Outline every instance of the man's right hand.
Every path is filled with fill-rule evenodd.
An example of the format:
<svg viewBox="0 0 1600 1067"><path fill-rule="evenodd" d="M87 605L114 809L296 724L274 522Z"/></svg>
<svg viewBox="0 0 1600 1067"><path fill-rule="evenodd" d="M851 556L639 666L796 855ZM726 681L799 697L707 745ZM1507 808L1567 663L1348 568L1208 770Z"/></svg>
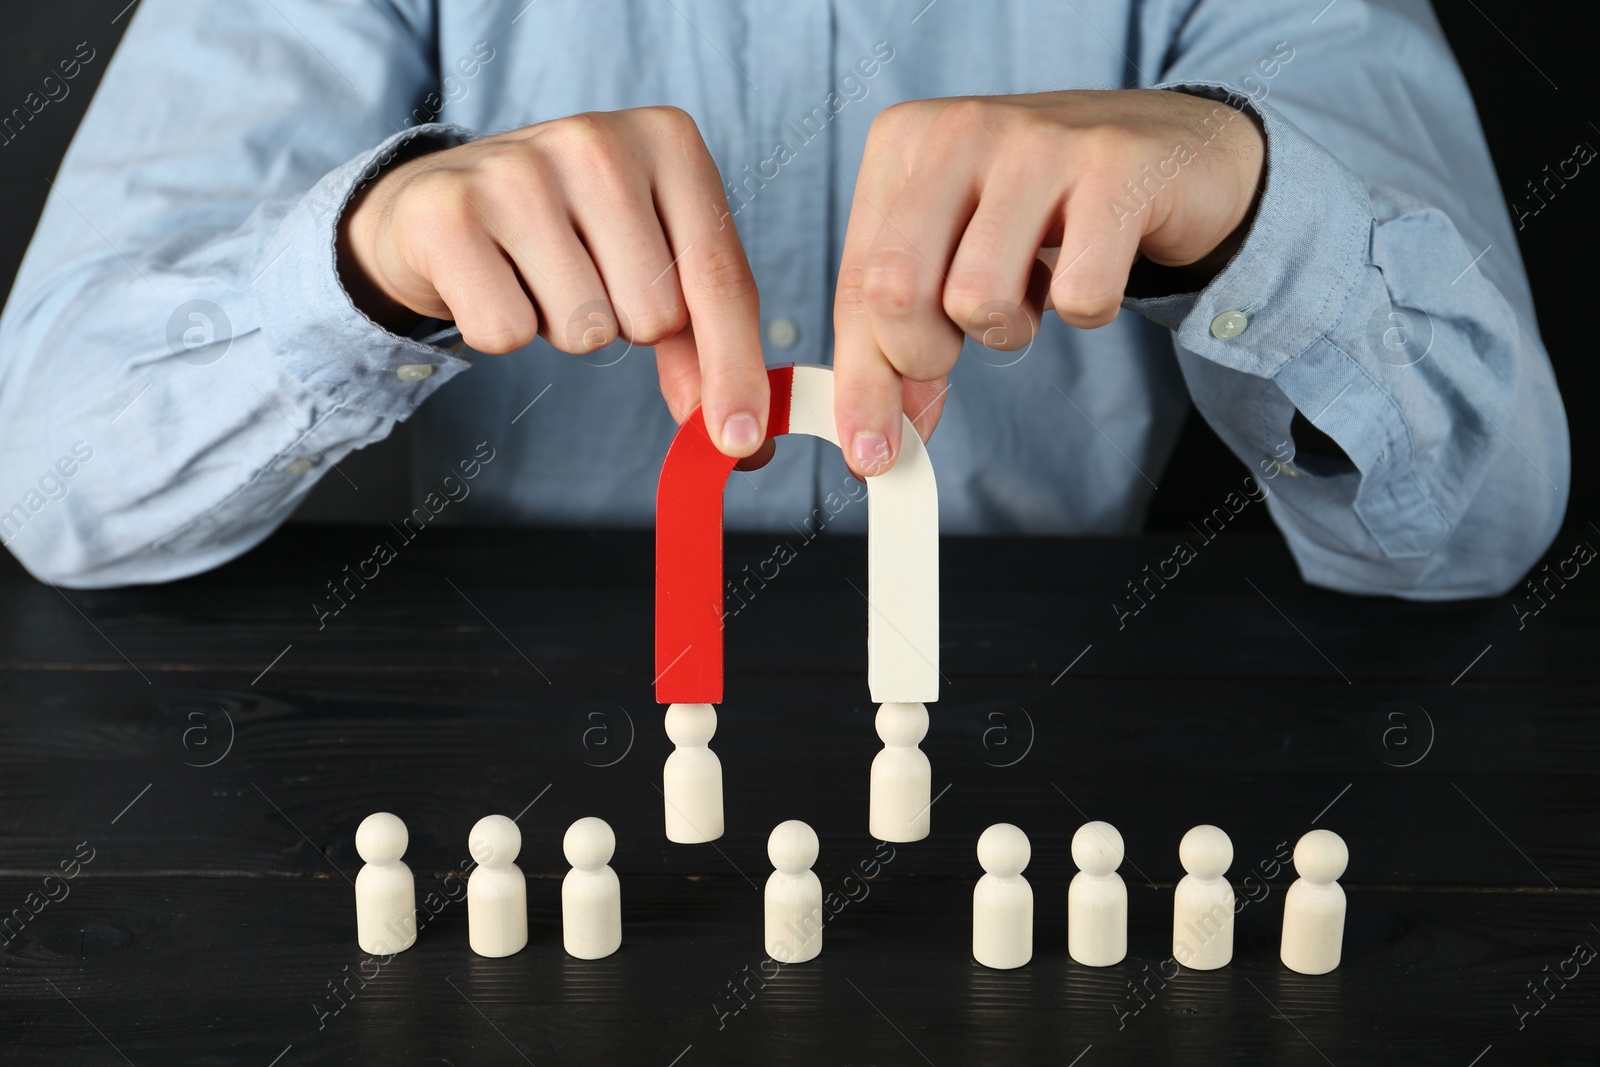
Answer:
<svg viewBox="0 0 1600 1067"><path fill-rule="evenodd" d="M383 326L404 331L418 315L455 321L466 343L482 353L501 354L526 346L536 334L567 353L585 354L618 338L655 348L661 389L674 420L681 421L700 405L712 440L727 456L750 457L765 440L768 388L760 341L758 297L750 267L729 217L722 181L692 118L676 107L651 107L573 115L426 154L388 170L357 200L340 223L340 271L358 306Z"/></svg>

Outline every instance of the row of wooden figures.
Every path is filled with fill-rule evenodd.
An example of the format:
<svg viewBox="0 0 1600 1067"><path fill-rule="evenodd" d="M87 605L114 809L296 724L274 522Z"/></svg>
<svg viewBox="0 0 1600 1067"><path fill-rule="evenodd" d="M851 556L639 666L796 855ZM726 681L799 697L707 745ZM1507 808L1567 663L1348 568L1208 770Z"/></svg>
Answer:
<svg viewBox="0 0 1600 1067"><path fill-rule="evenodd" d="M365 818L356 832L356 848L364 864L355 881L358 944L365 953L388 956L411 947L417 939L414 879L402 858L410 839L402 819L383 811ZM528 937L526 880L515 862L522 844L518 824L504 815L490 815L476 822L469 837L469 852L477 864L467 882L469 945L479 956L500 957L512 955L526 946ZM566 951L576 958L595 959L613 954L621 943L620 882L609 864L615 849L615 834L604 820L588 816L571 824L563 839L563 851L572 868L562 883L563 943Z"/></svg>
<svg viewBox="0 0 1600 1067"><path fill-rule="evenodd" d="M1235 894L1225 875L1233 860L1232 840L1218 827L1200 824L1186 833L1179 846L1179 860L1186 873L1175 889L1173 917L1173 960L1195 971L1220 968L1232 961ZM1303 974L1324 974L1340 962L1346 902L1338 880L1348 863L1345 841L1329 830L1317 829L1305 834L1297 843L1292 857L1298 877L1287 892L1279 953L1286 967ZM1079 870L1069 885L1067 906L1068 952L1073 960L1086 966L1112 966L1126 957L1128 901L1125 885L1116 871L1125 856L1122 835L1109 823L1094 821L1079 827L1071 843L1071 855ZM1031 846L1022 829L1001 822L986 829L977 842L978 861L985 871L973 896L973 956L984 966L1002 969L1021 967L1032 959L1033 891L1021 873L1031 858Z"/></svg>
<svg viewBox="0 0 1600 1067"><path fill-rule="evenodd" d="M1286 896L1279 956L1289 969L1306 974L1328 973L1340 962L1346 902L1338 880L1349 862L1346 845L1336 833L1318 828L1301 837L1292 856L1298 877ZM980 964L997 969L1017 968L1031 961L1033 948L1033 893L1022 873L1031 858L1031 845L1022 829L1002 822L983 831L976 848L983 871L973 895L973 956ZM1219 827L1201 824L1183 836L1178 855L1186 874L1175 889L1172 957L1182 966L1201 971L1232 962L1235 895L1224 875L1234 859L1231 841ZM1126 957L1128 901L1125 884L1116 872L1124 857L1123 837L1111 824L1095 821L1079 827L1070 846L1078 871L1068 887L1068 953L1080 965L1112 966ZM364 819L356 834L356 849L365 863L355 880L358 942L363 951L384 956L407 949L417 940L413 874L402 860L409 839L405 824L395 815L380 811ZM502 957L520 951L528 941L526 882L516 863L522 838L514 820L491 814L474 825L468 845L477 866L468 880L469 945L479 956ZM812 868L819 854L819 839L809 824L791 819L778 825L768 839L768 855L775 869L764 889L764 940L767 953L778 963L805 962L821 953L823 888ZM615 834L604 820L588 816L571 824L563 839L563 852L572 867L562 884L563 946L575 958L594 959L613 954L621 943L620 884L609 863L615 851Z"/></svg>

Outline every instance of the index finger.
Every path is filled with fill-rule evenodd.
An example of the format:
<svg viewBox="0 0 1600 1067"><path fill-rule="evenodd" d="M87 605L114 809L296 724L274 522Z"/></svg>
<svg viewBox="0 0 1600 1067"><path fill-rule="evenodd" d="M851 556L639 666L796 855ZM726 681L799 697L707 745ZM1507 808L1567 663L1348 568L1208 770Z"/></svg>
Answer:
<svg viewBox="0 0 1600 1067"><path fill-rule="evenodd" d="M891 171L875 164L870 142L857 181L850 211L835 298L834 323L835 419L841 450L850 469L862 478L889 470L899 453L902 429L902 379L877 342L864 298L866 256L886 221L876 202L889 202L900 184Z"/></svg>
<svg viewBox="0 0 1600 1067"><path fill-rule="evenodd" d="M677 369L685 379L699 382L700 402L708 432L723 454L743 458L757 451L765 437L770 392L760 339L758 295L751 269L731 220L719 173L696 130L692 136L677 135L678 152L660 152L670 165L657 168L653 182L660 218L675 262L668 269L677 273L692 328L689 338L675 339L657 357L694 363Z"/></svg>

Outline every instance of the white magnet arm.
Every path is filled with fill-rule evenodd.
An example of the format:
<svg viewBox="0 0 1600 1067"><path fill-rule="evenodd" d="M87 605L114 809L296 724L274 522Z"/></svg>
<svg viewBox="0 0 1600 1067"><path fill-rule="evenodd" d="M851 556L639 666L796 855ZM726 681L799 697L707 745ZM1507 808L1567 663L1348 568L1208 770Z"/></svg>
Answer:
<svg viewBox="0 0 1600 1067"><path fill-rule="evenodd" d="M938 696L939 624L938 508L935 475L923 442L909 418L904 419L900 455L888 473L868 478L868 683L873 702L935 702ZM838 446L833 403L834 376L830 367L801 364L794 366L788 431L821 438Z"/></svg>

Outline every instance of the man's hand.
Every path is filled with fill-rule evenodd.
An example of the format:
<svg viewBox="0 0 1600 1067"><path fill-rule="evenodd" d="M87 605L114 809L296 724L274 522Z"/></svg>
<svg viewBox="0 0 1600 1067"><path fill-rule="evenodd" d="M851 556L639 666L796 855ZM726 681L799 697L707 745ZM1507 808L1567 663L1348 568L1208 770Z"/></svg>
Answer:
<svg viewBox="0 0 1600 1067"><path fill-rule="evenodd" d="M938 422L948 376L966 335L992 348L1015 350L1031 342L1042 312L1052 309L1074 327L1095 328L1115 318L1137 255L1167 267L1210 266L1213 273L1241 241L1262 180L1266 142L1254 119L1224 104L1174 91L1061 91L1008 97L938 99L894 105L878 115L869 134L849 218L835 303L835 399L837 426L847 462L858 475L882 473L899 454L903 410L925 440Z"/></svg>
<svg viewBox="0 0 1600 1067"><path fill-rule="evenodd" d="M528 345L537 333L561 351L581 355L621 337L655 349L662 393L679 423L700 404L713 442L728 456L748 457L763 443L769 398L760 340L758 299L751 271L733 226L725 226L726 200L719 174L690 116L675 107L651 107L557 119L421 156L386 172L341 221L340 270L358 305L381 324L404 331L421 316L455 320L468 346L498 355Z"/></svg>

